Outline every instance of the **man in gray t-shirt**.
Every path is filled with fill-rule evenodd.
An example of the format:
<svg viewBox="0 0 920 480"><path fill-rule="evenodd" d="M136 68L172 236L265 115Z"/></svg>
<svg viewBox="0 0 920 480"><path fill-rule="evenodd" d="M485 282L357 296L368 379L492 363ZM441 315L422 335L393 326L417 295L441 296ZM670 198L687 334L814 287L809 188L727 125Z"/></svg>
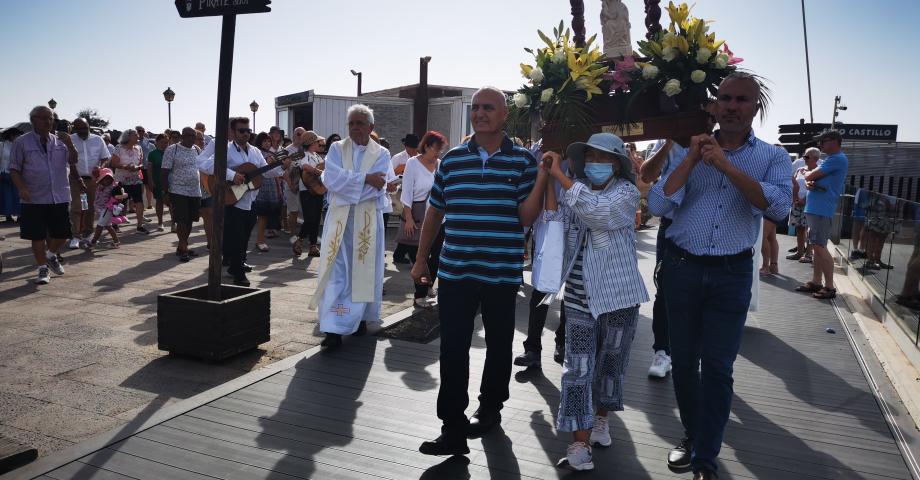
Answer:
<svg viewBox="0 0 920 480"><path fill-rule="evenodd" d="M167 147L164 153L161 171L161 184L168 195L164 196L165 202L170 208L179 242L177 253L183 262L188 261L191 256L197 255L188 248L188 240L193 222L198 221L202 195L199 172L197 164L197 158L200 152L194 144L196 137L195 130L186 126L182 131L180 143Z"/></svg>

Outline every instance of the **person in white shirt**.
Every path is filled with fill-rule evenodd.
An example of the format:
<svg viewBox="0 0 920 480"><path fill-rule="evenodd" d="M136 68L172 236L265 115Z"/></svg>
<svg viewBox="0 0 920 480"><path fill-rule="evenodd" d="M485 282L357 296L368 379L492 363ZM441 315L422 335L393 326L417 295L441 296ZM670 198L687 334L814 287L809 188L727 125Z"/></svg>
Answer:
<svg viewBox="0 0 920 480"><path fill-rule="evenodd" d="M411 158L418 156L418 148L420 140L418 136L412 133L409 133L401 140L405 148L403 151L393 156L391 160L395 175L403 175L408 161ZM415 259L415 253L408 247L410 246L397 241L397 244L393 254L393 263L414 263ZM401 190L399 196L393 198L401 198ZM388 215L384 214L385 222ZM409 258L407 260L407 253Z"/></svg>
<svg viewBox="0 0 920 480"><path fill-rule="evenodd" d="M312 192L302 181L302 172L315 176L318 183L322 171L320 166L325 160L318 154L325 149L325 138L318 135L313 131L306 131L299 126L294 132L294 142L286 148L293 154L303 150L305 155L297 164L297 168L292 167L292 174L287 185L290 190L298 193L293 196L297 201L299 208L295 210L294 218L296 223L296 211L300 211L303 216L303 222L292 248L295 256L299 256L302 252L304 238L310 242L309 257L320 257L319 228L325 195Z"/></svg>
<svg viewBox="0 0 920 480"><path fill-rule="evenodd" d="M819 164L820 149L811 147L806 150L801 158L793 162L793 204L788 221L789 225L795 228L797 240L797 245L793 252L785 257L790 260L798 260L811 256L806 240L808 228L804 212L807 193L805 176L808 172L817 168Z"/></svg>
<svg viewBox="0 0 920 480"><path fill-rule="evenodd" d="M438 131L428 131L419 142L419 155L409 159L404 168L401 198L403 208L397 241L401 244L409 246L409 254L414 262L417 251L421 224L424 219L430 193L439 163L439 154L447 144L446 138ZM444 233L442 224L441 230L432 245L427 261L432 278L436 278L441 247ZM429 284L416 285L414 300L415 307L427 308L431 305L425 300L429 292Z"/></svg>
<svg viewBox="0 0 920 480"><path fill-rule="evenodd" d="M207 146L209 144L213 141L213 137L205 133L206 129L205 125L201 122L197 122L195 126L195 130L201 134L203 139L204 146ZM198 146L202 148L203 146Z"/></svg>
<svg viewBox="0 0 920 480"><path fill-rule="evenodd" d="M418 155L418 149L420 141L419 137L413 133L409 133L401 140L405 148L403 151L393 156L391 160L395 175L401 175L404 173L405 167L409 159Z"/></svg>
<svg viewBox="0 0 920 480"><path fill-rule="evenodd" d="M0 215L5 215L7 223L14 222L13 216L19 216L21 211L19 193L12 181L9 170L12 147L14 140L24 133L17 128L10 128L3 131L0 140Z"/></svg>
<svg viewBox="0 0 920 480"><path fill-rule="evenodd" d="M226 207L225 212L223 238L223 255L228 267L228 273L233 276L233 284L240 286L249 286L250 282L245 274L253 269L245 263L248 244L256 218L250 208L258 190L254 189L244 193L234 205ZM229 123L233 135L228 147L226 180L236 185L253 180L234 170L247 162L259 167L267 166L267 163L258 148L248 143L252 132L249 126L249 119L245 117L232 117ZM208 175L214 175L214 150L209 148L198 157L198 169ZM281 174L281 169L275 168L262 173L263 178L278 178ZM215 201L221 201L215 197Z"/></svg>
<svg viewBox="0 0 920 480"><path fill-rule="evenodd" d="M95 199L96 183L94 179L98 172L99 168L106 166L111 157L110 153L102 137L91 133L87 119L79 118L73 121L72 127L74 132L71 136L72 141L78 152L77 173L84 183L85 189L81 188L73 179L71 183L71 192L70 215L72 234L68 247L73 250L79 248L81 240L88 241L93 232L93 210L91 209ZM82 209L81 194L87 194L87 210Z"/></svg>

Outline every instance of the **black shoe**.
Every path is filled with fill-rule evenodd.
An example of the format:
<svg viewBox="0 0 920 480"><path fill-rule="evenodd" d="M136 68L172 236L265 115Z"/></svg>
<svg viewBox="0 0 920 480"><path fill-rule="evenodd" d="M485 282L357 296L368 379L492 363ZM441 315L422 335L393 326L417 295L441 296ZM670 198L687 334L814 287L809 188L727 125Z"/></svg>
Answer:
<svg viewBox="0 0 920 480"><path fill-rule="evenodd" d="M394 258L393 261L394 264L409 264L410 260L404 256L405 257L398 258ZM425 442L428 443L432 443L430 442Z"/></svg>
<svg viewBox="0 0 920 480"><path fill-rule="evenodd" d="M233 284L239 286L248 287L250 286L250 282L244 273L238 273L233 276Z"/></svg>
<svg viewBox="0 0 920 480"><path fill-rule="evenodd" d="M477 409L477 411L470 417L469 424L467 431L467 438L475 438L483 436L494 427L499 425L501 420L501 416L499 412L482 411L481 409Z"/></svg>
<svg viewBox="0 0 920 480"><path fill-rule="evenodd" d="M794 253L798 251L798 247L796 246L794 247L793 247L786 251L789 253Z"/></svg>
<svg viewBox="0 0 920 480"><path fill-rule="evenodd" d="M556 363L562 365L564 361L564 354L565 350L564 345L556 345L554 352L553 358Z"/></svg>
<svg viewBox="0 0 920 480"><path fill-rule="evenodd" d="M241 267L243 272L248 273L253 271L253 267L250 265L244 262L243 262Z"/></svg>
<svg viewBox="0 0 920 480"><path fill-rule="evenodd" d="M525 351L525 353L519 356L514 359L514 365L525 367L540 367L541 365L540 355L538 352L530 351Z"/></svg>
<svg viewBox="0 0 920 480"><path fill-rule="evenodd" d="M464 438L450 439L443 434L432 441L423 442L419 448L420 452L426 455L434 455L438 456L447 455L466 455L471 453Z"/></svg>
<svg viewBox="0 0 920 480"><path fill-rule="evenodd" d="M319 344L323 349L327 351L335 349L342 345L342 336L338 334L332 333L326 333L324 340Z"/></svg>
<svg viewBox="0 0 920 480"><path fill-rule="evenodd" d="M364 336L367 332L367 328L366 321L361 321L357 329L352 335L353 336L357 337Z"/></svg>
<svg viewBox="0 0 920 480"><path fill-rule="evenodd" d="M677 469L685 469L690 467L693 448L691 439L686 437L681 440L679 445L670 450L667 458L668 466Z"/></svg>
<svg viewBox="0 0 920 480"><path fill-rule="evenodd" d="M179 255L179 260L182 262L188 262L190 261L190 257L188 252L187 251L185 252L181 252Z"/></svg>
<svg viewBox="0 0 920 480"><path fill-rule="evenodd" d="M717 475L713 472L707 469L703 469L696 472L694 472L693 480L712 480L717 478Z"/></svg>
<svg viewBox="0 0 920 480"><path fill-rule="evenodd" d="M230 266L230 262L229 259L225 258L223 258L222 261L222 266L226 267Z"/></svg>

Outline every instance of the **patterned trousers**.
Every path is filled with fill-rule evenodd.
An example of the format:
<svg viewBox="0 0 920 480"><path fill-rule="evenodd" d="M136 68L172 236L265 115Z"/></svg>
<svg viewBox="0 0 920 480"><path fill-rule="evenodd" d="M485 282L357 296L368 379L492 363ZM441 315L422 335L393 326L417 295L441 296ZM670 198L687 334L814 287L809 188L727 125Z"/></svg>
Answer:
<svg viewBox="0 0 920 480"><path fill-rule="evenodd" d="M623 381L638 320L638 305L603 314L597 319L585 312L566 307L566 321L565 356L562 378L561 399L556 429L567 432L591 429L594 423L595 405L610 411L623 411Z"/></svg>

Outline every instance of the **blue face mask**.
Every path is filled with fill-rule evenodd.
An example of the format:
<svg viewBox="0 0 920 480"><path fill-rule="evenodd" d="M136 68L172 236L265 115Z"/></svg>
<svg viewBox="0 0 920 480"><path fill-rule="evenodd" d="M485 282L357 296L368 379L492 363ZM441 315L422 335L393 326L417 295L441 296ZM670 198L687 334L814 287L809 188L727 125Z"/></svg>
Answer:
<svg viewBox="0 0 920 480"><path fill-rule="evenodd" d="M605 185L613 174L613 165L609 163L589 163L585 163L584 171L589 181L594 185Z"/></svg>

